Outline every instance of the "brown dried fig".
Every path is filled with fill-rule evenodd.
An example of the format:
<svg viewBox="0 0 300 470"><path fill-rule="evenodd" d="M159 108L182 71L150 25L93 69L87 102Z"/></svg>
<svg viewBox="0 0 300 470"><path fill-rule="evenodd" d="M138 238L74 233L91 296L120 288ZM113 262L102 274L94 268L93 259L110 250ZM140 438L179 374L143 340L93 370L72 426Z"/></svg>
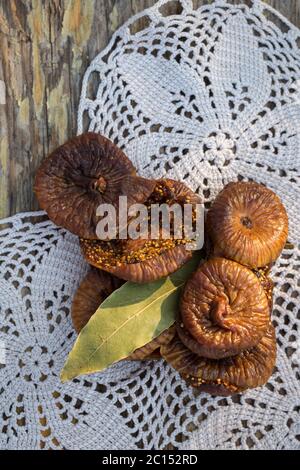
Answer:
<svg viewBox="0 0 300 470"><path fill-rule="evenodd" d="M75 294L72 306L71 315L74 328L78 334L87 323L103 301L116 289L123 285L124 281L119 279L107 272L92 268L80 284ZM161 358L159 349L161 345L165 344L171 340L175 333L175 328L171 327L164 331L157 337L147 344L136 350L127 358L133 360L157 359Z"/></svg>
<svg viewBox="0 0 300 470"><path fill-rule="evenodd" d="M262 286L267 297L270 311L270 313L272 312L273 302L273 296L274 284L272 280L269 275L269 271L270 271L269 267L264 267L266 268L254 269L253 270L254 274L257 276Z"/></svg>
<svg viewBox="0 0 300 470"><path fill-rule="evenodd" d="M164 331L157 337L155 338L147 344L137 349L130 355L128 359L133 360L156 359L161 358L160 351L161 346L168 344L171 341L175 334L175 327L170 327Z"/></svg>
<svg viewBox="0 0 300 470"><path fill-rule="evenodd" d="M219 193L207 215L206 227L214 247L214 253L218 256L223 256L253 268L265 266L275 261L280 254L286 242L288 234L288 219L286 211L278 196L271 190L260 184L253 182L230 183Z"/></svg>
<svg viewBox="0 0 300 470"><path fill-rule="evenodd" d="M131 360L135 361L146 360L146 361L151 360L159 360L162 358L160 352L160 348L157 348L151 353L147 355L142 355L139 357L137 357L133 356L135 352L133 353L128 357L124 360ZM139 348L135 351L139 351L140 348Z"/></svg>
<svg viewBox="0 0 300 470"><path fill-rule="evenodd" d="M141 283L150 282L170 274L178 269L191 258L193 252L185 246L189 240L185 238L180 239L174 238L164 238L162 228L160 238L156 239L118 240L105 241L97 240L89 240L81 239L80 244L84 255L87 261L92 265L112 273L117 276L123 279ZM170 205L176 203L182 205L186 203L194 205L200 203L199 196L194 193L182 183L171 180L158 180L151 196L147 201L147 205L150 210L152 204L160 204L165 203Z"/></svg>
<svg viewBox="0 0 300 470"><path fill-rule="evenodd" d="M87 132L70 140L50 154L42 163L37 172L35 183L35 191L41 208L45 210L52 221L79 236L88 239L97 239L96 227L100 218L95 214L99 204L110 203L118 210L119 205L119 196L127 196L129 205L136 203L143 203L154 189L155 183L150 180L136 176L135 169L130 161L122 151L108 139L95 133Z"/></svg>
<svg viewBox="0 0 300 470"><path fill-rule="evenodd" d="M200 355L210 358L222 358L237 354L242 350L254 346L262 337L266 333L270 319L270 311L267 297L261 284L257 277L250 269L235 262L224 258L213 258L202 264L187 282L181 298L181 317L187 333L179 323L178 329L180 337L188 347Z"/></svg>
<svg viewBox="0 0 300 470"><path fill-rule="evenodd" d="M196 354L204 355L205 357L206 349L200 343L193 338L185 327L183 323L180 315L179 314L176 324L177 333L183 344ZM272 308L273 293L274 283L268 275L268 271L264 269L257 270L253 270L254 273L258 278L263 288L268 300L269 310L271 314ZM212 357L217 358L227 357L227 353L224 357L224 353L220 352L212 355Z"/></svg>
<svg viewBox="0 0 300 470"><path fill-rule="evenodd" d="M80 284L75 294L72 305L71 314L73 325L77 333L84 327L103 301L115 290L121 286L124 282L120 279L104 271L92 268Z"/></svg>
<svg viewBox="0 0 300 470"><path fill-rule="evenodd" d="M197 355L191 351L185 346L176 334L169 344L161 346L161 353L163 358L173 367L178 371L188 384L215 395L226 396L241 392L249 388L254 388L265 384L273 371L276 359L276 343L274 327L270 324L265 335L255 347L242 351L239 355L221 359L211 359L202 357Z"/></svg>

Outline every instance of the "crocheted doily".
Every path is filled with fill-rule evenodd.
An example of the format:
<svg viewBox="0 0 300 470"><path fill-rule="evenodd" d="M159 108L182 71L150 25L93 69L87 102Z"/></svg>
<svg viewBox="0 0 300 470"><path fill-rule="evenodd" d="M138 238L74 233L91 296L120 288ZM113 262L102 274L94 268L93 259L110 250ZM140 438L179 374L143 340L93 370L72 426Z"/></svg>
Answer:
<svg viewBox="0 0 300 470"><path fill-rule="evenodd" d="M2 221L0 235L1 293L0 306L0 406L0 448L135 449L194 448L283 449L300 448L299 331L300 262L299 237L300 214L297 205L299 200L300 106L300 57L298 47L300 32L273 9L258 1L251 6L233 5L218 1L194 11L192 1L182 0L181 14L165 16L165 0L161 0L153 7L136 16L115 33L108 47L93 60L84 77L78 120L78 132L88 129L105 134L125 150L143 176L178 178L200 193L207 206L226 182L239 179L254 179L267 185L278 193L288 210L290 222L289 242L273 270L275 284L273 322L276 328L278 347L277 367L266 386L228 398L215 398L187 387L176 372L163 362L121 362L101 373L81 377L65 384L60 384L59 373L75 339L70 317L70 308L75 289L88 269L81 256L76 237L55 226L40 213L21 214ZM142 16L147 16L148 27L133 34L132 25ZM270 20L274 15L281 21L281 29Z"/></svg>

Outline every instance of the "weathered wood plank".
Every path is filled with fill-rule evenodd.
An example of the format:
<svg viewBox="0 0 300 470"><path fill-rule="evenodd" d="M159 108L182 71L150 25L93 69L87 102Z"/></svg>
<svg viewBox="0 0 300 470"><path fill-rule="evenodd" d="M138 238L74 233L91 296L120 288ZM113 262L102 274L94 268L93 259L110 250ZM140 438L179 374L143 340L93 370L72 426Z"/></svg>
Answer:
<svg viewBox="0 0 300 470"><path fill-rule="evenodd" d="M54 148L76 132L76 111L78 103L82 76L90 60L105 47L113 32L132 15L155 3L155 0L0 0L0 218L25 210L37 209L38 205L32 190L35 171L41 160ZM300 25L300 2L296 0L267 0L267 2L279 10L295 24ZM203 4L205 0L194 0L195 7ZM166 10L172 12L174 7L171 2ZM240 0L233 0L236 4Z"/></svg>

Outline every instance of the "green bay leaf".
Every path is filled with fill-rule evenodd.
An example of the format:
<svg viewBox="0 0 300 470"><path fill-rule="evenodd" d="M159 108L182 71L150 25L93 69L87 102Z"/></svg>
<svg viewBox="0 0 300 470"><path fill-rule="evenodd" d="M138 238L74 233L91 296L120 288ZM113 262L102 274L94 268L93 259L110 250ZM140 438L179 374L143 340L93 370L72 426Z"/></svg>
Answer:
<svg viewBox="0 0 300 470"><path fill-rule="evenodd" d="M200 252L195 252L191 260L177 271L166 278L145 284L140 284L128 282L115 291L104 301L79 334L63 368L61 375L62 383L83 374L87 374L103 370L112 364L127 357L136 349L146 344L156 337L173 324L178 310L180 291L185 282L196 269L201 259Z"/></svg>

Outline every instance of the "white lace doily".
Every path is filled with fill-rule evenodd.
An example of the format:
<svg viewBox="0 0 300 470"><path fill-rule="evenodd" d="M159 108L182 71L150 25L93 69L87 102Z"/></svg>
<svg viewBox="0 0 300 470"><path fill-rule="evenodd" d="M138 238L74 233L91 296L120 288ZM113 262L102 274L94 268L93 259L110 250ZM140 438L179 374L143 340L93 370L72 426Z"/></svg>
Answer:
<svg viewBox="0 0 300 470"><path fill-rule="evenodd" d="M300 448L299 332L300 266L299 233L300 215L297 205L299 201L300 107L300 58L298 45L300 32L273 9L258 1L250 8L244 5L233 6L222 1L193 10L192 1L182 0L182 13L164 17L165 1L161 0L153 7L136 16L116 32L107 48L93 60L84 77L78 120L78 131L89 129L106 135L123 147L142 175L157 177L167 176L183 180L209 203L227 181L251 178L266 184L278 193L288 210L290 222L289 243L273 270L275 284L273 319L277 334L278 354L276 370L266 386L229 398L214 398L187 387L174 370L162 362L123 362L101 373L83 377L62 385L58 376L75 338L69 313L74 291L88 268L81 256L76 237L56 227L39 214L21 214L2 221L0 235L1 294L0 305L0 361L5 362L0 368L0 448L79 448L102 449L166 448L285 449ZM143 15L149 20L147 28L133 35L131 25ZM283 25L280 29L265 16L269 13L278 17Z"/></svg>

